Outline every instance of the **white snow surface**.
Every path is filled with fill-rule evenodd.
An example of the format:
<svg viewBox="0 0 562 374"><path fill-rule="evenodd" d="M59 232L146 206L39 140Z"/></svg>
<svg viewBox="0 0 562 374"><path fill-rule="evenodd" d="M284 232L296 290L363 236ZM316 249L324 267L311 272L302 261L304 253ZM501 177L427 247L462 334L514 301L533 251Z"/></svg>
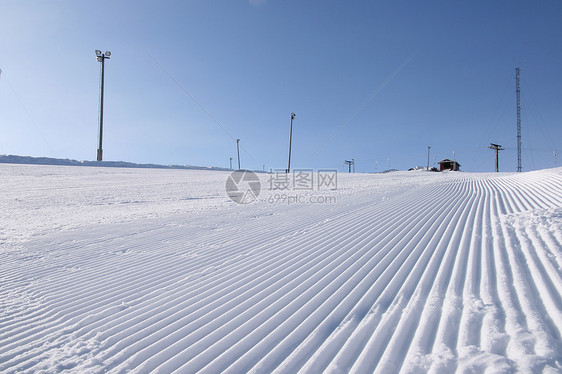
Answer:
<svg viewBox="0 0 562 374"><path fill-rule="evenodd" d="M338 174L338 190L306 191L270 191L266 174L260 175L263 189L257 201L244 206L229 201L224 188L229 172L207 171L12 165L2 164L0 168L0 372L35 372L120 373L124 372L233 373L341 373L562 372L562 168L523 173L433 173L421 171L368 175ZM284 193L302 200L288 204L277 196ZM312 203L309 198L324 199L327 203Z"/></svg>

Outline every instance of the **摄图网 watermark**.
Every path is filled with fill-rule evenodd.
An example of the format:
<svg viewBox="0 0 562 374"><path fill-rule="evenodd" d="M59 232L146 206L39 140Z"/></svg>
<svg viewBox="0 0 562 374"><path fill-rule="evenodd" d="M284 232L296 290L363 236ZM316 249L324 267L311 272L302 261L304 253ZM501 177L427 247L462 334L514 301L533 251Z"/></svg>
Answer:
<svg viewBox="0 0 562 374"><path fill-rule="evenodd" d="M274 170L268 174L268 181L270 190L316 191L327 190L337 190L337 170L319 170L315 172L313 169L295 169L291 174L283 170Z"/></svg>
<svg viewBox="0 0 562 374"><path fill-rule="evenodd" d="M337 190L337 170L333 169L324 169L315 171L312 169L296 169L289 173L285 170L284 169L273 170L267 174L267 183L270 191L275 192L266 198L266 202L271 203L302 204L323 204L336 202L336 196L326 196L324 191ZM226 190L227 194L232 201L239 204L248 204L254 202L259 196L262 190L260 179L256 173L248 170L238 170L231 173L226 182ZM308 191L324 192L320 195L301 194Z"/></svg>

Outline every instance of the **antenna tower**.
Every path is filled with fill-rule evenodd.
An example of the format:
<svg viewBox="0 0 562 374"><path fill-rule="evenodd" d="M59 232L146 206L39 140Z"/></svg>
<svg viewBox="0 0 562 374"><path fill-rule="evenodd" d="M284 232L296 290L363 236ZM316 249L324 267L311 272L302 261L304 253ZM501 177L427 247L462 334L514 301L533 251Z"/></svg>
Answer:
<svg viewBox="0 0 562 374"><path fill-rule="evenodd" d="M517 172L522 172L522 160L521 153L522 149L521 144L521 116L520 89L520 67L515 68L516 90L517 112Z"/></svg>

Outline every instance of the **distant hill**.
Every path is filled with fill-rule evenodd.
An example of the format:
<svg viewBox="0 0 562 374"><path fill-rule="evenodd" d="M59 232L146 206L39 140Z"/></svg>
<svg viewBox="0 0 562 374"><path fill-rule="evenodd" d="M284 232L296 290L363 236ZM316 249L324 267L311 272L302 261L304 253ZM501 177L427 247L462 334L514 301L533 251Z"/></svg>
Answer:
<svg viewBox="0 0 562 374"><path fill-rule="evenodd" d="M204 170L229 171L232 169L215 167L206 167L187 165L169 165L147 164L142 164L120 161L80 161L69 159L62 159L43 157L20 156L16 155L0 155L0 163L21 164L63 165L70 166L112 167L133 168L146 168L169 169L181 169Z"/></svg>

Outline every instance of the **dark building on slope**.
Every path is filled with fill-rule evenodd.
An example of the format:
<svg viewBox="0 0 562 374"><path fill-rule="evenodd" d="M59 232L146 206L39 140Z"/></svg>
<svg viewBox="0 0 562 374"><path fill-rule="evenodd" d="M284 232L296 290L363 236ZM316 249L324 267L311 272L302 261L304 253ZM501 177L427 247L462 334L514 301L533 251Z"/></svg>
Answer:
<svg viewBox="0 0 562 374"><path fill-rule="evenodd" d="M459 171L459 169L461 165L457 162L453 160L447 159L445 159L438 162L439 166L439 171L449 170L454 171Z"/></svg>

